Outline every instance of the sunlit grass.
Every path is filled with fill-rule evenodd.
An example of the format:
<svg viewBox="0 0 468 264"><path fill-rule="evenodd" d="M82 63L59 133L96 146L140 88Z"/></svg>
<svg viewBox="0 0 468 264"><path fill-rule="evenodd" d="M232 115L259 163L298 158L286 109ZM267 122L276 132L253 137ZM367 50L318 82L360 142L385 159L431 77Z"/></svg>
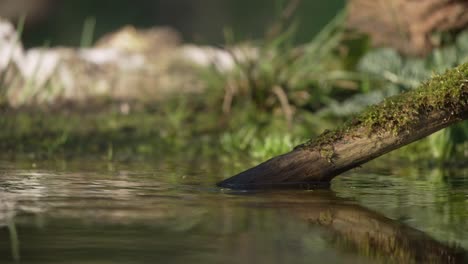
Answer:
<svg viewBox="0 0 468 264"><path fill-rule="evenodd" d="M365 41L349 44L349 34L344 27L346 11L342 11L315 36L307 43L295 43L297 23L294 17L294 7L297 1L290 1L288 5L282 4L278 21L268 30L263 39L240 42L236 42L233 32L226 30L226 47L236 65L232 71L221 71L214 65L200 74L207 88L204 94L195 100L183 95L160 102L153 102L157 111L145 109L125 115L116 111L82 116L79 112L69 117L46 112L28 117L24 115L0 120L5 131L0 136L9 150L39 152L49 156L77 150L99 153L111 160L121 156L124 151L128 157L135 153L148 157L156 153L203 150L212 154L218 151L227 157L241 154L260 161L289 151L296 145L351 116L370 103L374 103L391 94L380 91L400 92L419 84L425 76L430 76L433 68L443 69L468 58L468 36L465 32L457 38L454 46L438 49L426 59L404 58L389 49L368 51ZM467 125L463 124L439 133L419 143L418 147L409 147L397 153L402 156L423 160L433 159L441 164L467 154ZM85 47L92 45L96 19L89 18L84 22L80 46ZM0 100L9 84L4 84L4 76L0 76ZM28 88L23 96L33 97L37 91ZM16 27L20 36L24 23L22 19Z"/></svg>
<svg viewBox="0 0 468 264"><path fill-rule="evenodd" d="M358 73L347 70L338 53L338 49L342 42L344 35L344 21L346 12L343 10L309 42L296 46L295 37L297 24L293 21L287 25L277 26L284 29L274 34L270 34L262 40L250 43L237 44L233 43L232 32L228 31L227 36L228 42L227 49L231 51L232 58L236 65L235 69L231 73L219 72L218 78L224 87L223 110L226 114L230 113L232 108L239 102L250 102L255 106L257 111L271 112L280 108L288 123L292 122L296 108L300 107L313 108L326 104L332 99L335 88L339 88L344 80L351 83L360 81L361 77ZM256 47L253 52L251 47Z"/></svg>

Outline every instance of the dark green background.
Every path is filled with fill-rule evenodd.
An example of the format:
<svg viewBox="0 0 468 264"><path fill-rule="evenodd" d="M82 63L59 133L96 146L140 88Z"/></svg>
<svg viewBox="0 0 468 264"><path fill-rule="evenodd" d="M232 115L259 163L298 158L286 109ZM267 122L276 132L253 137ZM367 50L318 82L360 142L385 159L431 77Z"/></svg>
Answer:
<svg viewBox="0 0 468 264"><path fill-rule="evenodd" d="M129 24L139 27L148 27L156 25L169 25L182 32L185 41L213 44L220 44L224 42L223 29L229 27L233 29L237 40L256 38L261 37L267 28L278 15L278 0L161 0L153 1L147 0L131 1L119 0L115 1L105 0L98 1L92 0L65 0L61 1L53 1L43 18L27 24L23 37L27 46L39 46L48 43L52 45L79 45L83 24L86 19L91 17L96 19L96 25L95 38ZM298 38L299 43L305 41L311 37L344 6L344 0L317 1L313 0L303 0L296 17L300 23Z"/></svg>

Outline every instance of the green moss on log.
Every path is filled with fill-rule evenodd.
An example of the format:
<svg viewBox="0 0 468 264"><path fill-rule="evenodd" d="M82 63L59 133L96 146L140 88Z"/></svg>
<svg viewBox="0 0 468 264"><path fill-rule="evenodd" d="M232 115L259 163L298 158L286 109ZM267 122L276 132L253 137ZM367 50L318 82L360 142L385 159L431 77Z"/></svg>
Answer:
<svg viewBox="0 0 468 264"><path fill-rule="evenodd" d="M386 99L379 104L368 107L365 111L353 119L349 122L333 131L326 131L316 138L296 147L307 149L315 148L322 152L324 157L331 161L334 155L333 151L333 143L343 139L345 134L357 137L368 136L375 133L391 131L396 135L405 131L413 124L433 112L444 112L455 117L464 111L468 105L468 63L447 71L443 74L437 75L428 81L424 82L418 88ZM362 127L368 131L368 135L362 134Z"/></svg>

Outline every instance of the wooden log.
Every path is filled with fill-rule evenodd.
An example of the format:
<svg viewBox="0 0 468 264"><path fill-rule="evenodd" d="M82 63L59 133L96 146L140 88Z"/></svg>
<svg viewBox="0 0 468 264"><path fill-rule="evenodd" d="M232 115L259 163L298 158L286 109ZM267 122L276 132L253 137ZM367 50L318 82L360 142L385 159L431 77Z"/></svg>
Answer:
<svg viewBox="0 0 468 264"><path fill-rule="evenodd" d="M416 89L388 98L379 104L370 107L342 127L332 131L327 131L315 139L296 147L293 151L271 159L257 166L232 177L219 183L218 186L235 189L247 189L289 187L319 187L328 186L331 180L341 173L361 165L373 159L431 134L455 123L468 118L468 64L464 64L441 75L436 76Z"/></svg>

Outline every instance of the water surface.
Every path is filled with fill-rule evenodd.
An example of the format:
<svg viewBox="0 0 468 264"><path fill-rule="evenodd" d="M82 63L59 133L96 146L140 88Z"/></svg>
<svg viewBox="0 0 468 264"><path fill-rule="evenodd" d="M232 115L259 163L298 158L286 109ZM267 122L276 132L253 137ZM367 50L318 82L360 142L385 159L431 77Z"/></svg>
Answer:
<svg viewBox="0 0 468 264"><path fill-rule="evenodd" d="M331 190L309 190L249 192L224 190L214 187L215 182L234 173L238 168L224 168L222 164L194 161L109 163L92 160L44 161L40 162L0 161L0 263L263 263L367 263L438 262L443 261L464 262L468 246L468 181L467 168L450 171L437 169L423 170L406 166L371 165L344 175L333 182Z"/></svg>

